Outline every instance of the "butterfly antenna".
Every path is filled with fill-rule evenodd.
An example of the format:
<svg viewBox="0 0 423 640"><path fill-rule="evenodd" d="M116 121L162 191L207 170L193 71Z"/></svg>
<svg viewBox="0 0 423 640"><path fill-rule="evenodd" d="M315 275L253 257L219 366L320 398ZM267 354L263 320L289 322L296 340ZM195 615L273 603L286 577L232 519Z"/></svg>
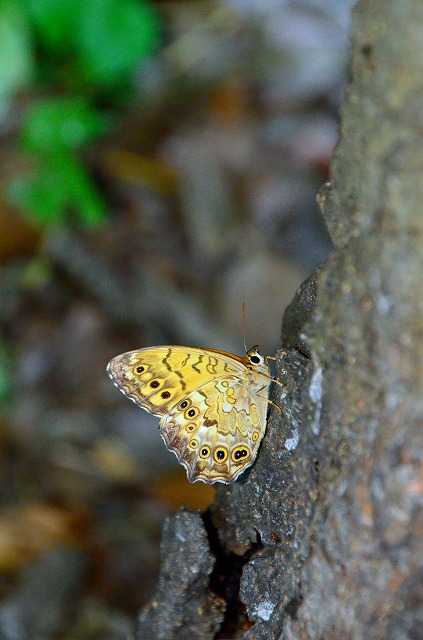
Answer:
<svg viewBox="0 0 423 640"><path fill-rule="evenodd" d="M246 354L248 350L246 343L246 305L244 300L241 305L241 323L243 336L244 348Z"/></svg>

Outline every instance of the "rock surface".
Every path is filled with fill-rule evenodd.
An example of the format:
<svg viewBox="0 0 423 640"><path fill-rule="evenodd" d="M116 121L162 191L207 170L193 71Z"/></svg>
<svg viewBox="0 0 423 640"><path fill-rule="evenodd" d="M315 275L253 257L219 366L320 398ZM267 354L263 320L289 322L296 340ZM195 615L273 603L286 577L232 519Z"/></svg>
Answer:
<svg viewBox="0 0 423 640"><path fill-rule="evenodd" d="M181 511L174 516L167 519L163 531L161 549L162 564L158 587L153 600L140 616L137 634L138 640L167 640L171 638L180 639L189 638L193 639L212 638L219 627L223 616L224 602L207 589L215 561L210 551L207 535L201 515Z"/></svg>
<svg viewBox="0 0 423 640"><path fill-rule="evenodd" d="M304 283L285 316L281 340L286 350L278 354L278 375L286 387L276 387L272 400L284 409L271 411L267 432L255 465L235 484L219 489L216 502L203 521L198 515L178 514L165 530L163 540L163 564L155 607L142 614L138 638L176 638L266 640L299 640L351 638L410 640L420 637L423 621L422 463L423 451L423 339L421 281L423 270L423 156L421 138L423 87L423 4L418 0L361 0L354 14L352 78L343 109L341 140L333 162L331 183L321 191L319 201L336 249L326 264ZM180 527L190 537L178 542Z"/></svg>

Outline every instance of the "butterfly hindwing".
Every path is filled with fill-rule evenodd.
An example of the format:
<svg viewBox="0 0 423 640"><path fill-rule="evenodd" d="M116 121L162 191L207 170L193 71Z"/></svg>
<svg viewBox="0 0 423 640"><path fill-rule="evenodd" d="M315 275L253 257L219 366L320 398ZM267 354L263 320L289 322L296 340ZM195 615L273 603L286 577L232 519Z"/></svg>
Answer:
<svg viewBox="0 0 423 640"><path fill-rule="evenodd" d="M161 434L168 448L173 451L186 470L190 482L201 481L208 483L222 482L227 483L234 480L254 462L266 425L267 397L255 391L260 389L267 391L268 383L261 380L257 387L246 384L243 379L233 376L228 376L209 381L186 397L186 406L182 407L178 406L168 415L162 418L160 425Z"/></svg>

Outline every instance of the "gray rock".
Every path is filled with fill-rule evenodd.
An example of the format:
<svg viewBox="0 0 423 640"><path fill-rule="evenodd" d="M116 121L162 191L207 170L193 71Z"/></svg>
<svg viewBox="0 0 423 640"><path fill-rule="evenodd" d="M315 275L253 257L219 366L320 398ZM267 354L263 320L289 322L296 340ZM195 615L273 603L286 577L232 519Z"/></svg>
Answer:
<svg viewBox="0 0 423 640"><path fill-rule="evenodd" d="M277 370L285 388L275 387L272 399L282 410L271 409L267 431L255 465L236 483L218 490L217 499L211 510L213 549L217 559L213 589L220 571L220 591L229 606L218 635L196 629L195 638L241 638L245 640L305 640L350 638L356 640L414 640L421 636L422 621L423 523L421 465L423 454L423 360L421 282L423 270L423 226L420 206L423 201L423 156L421 146L423 66L423 6L420 1L362 0L355 8L352 77L343 111L342 136L333 165L331 183L320 196L320 203L337 251L301 288L286 314L283 327L284 352L278 353ZM173 604L179 593L170 580L165 592L163 575L187 572L192 559L184 551L173 559L165 555L155 617L164 622L176 616L179 621L192 613L190 599ZM165 531L166 548L176 548L175 532ZM184 635L178 635L169 626L167 639L192 637L189 625ZM201 583L202 599L211 560L209 556Z"/></svg>
<svg viewBox="0 0 423 640"><path fill-rule="evenodd" d="M161 569L157 591L151 602L140 615L137 633L137 640L199 639L213 639L223 619L224 604L223 600L208 590L210 578L215 562L210 550L207 535L203 521L199 514L192 514L185 511L181 511L174 516L168 518L164 526L161 545Z"/></svg>

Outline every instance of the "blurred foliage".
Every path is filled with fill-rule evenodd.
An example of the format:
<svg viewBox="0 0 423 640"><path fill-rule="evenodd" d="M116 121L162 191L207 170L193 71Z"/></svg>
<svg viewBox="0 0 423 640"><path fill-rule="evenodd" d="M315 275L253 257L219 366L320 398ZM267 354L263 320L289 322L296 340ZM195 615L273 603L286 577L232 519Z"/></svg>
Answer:
<svg viewBox="0 0 423 640"><path fill-rule="evenodd" d="M106 207L81 158L85 146L106 132L112 121L117 122L120 110L130 99L137 66L158 48L160 25L158 14L147 0L0 0L0 118L5 115L12 99L19 90L28 90L29 96L23 117L21 141L22 150L31 157L32 171L14 183L10 190L11 200L41 224L59 223L71 210L85 224L96 224L105 217ZM52 95L37 101L38 92Z"/></svg>
<svg viewBox="0 0 423 640"><path fill-rule="evenodd" d="M6 403L9 398L11 391L12 382L11 381L11 367L10 356L7 349L4 344L0 343L0 407L5 403Z"/></svg>
<svg viewBox="0 0 423 640"><path fill-rule="evenodd" d="M85 100L78 98L55 98L38 103L28 108L22 127L22 147L38 161L38 169L34 177L26 177L16 180L10 192L15 201L24 209L34 214L40 222L47 224L60 221L70 206L80 217L83 223L93 224L102 220L105 214L105 207L103 202L74 151L103 133L106 128L106 120L98 111L90 107Z"/></svg>
<svg viewBox="0 0 423 640"><path fill-rule="evenodd" d="M89 105L84 99L76 98L59 98L40 102L31 107L27 112L22 131L22 141L24 148L31 152L45 154L67 151L78 148L90 141L105 130L105 118L93 109Z"/></svg>
<svg viewBox="0 0 423 640"><path fill-rule="evenodd" d="M2 0L0 4L0 121L4 118L9 102L17 90L26 85L32 77L32 57L30 53L30 37L28 24L23 13L18 5L12 1Z"/></svg>

